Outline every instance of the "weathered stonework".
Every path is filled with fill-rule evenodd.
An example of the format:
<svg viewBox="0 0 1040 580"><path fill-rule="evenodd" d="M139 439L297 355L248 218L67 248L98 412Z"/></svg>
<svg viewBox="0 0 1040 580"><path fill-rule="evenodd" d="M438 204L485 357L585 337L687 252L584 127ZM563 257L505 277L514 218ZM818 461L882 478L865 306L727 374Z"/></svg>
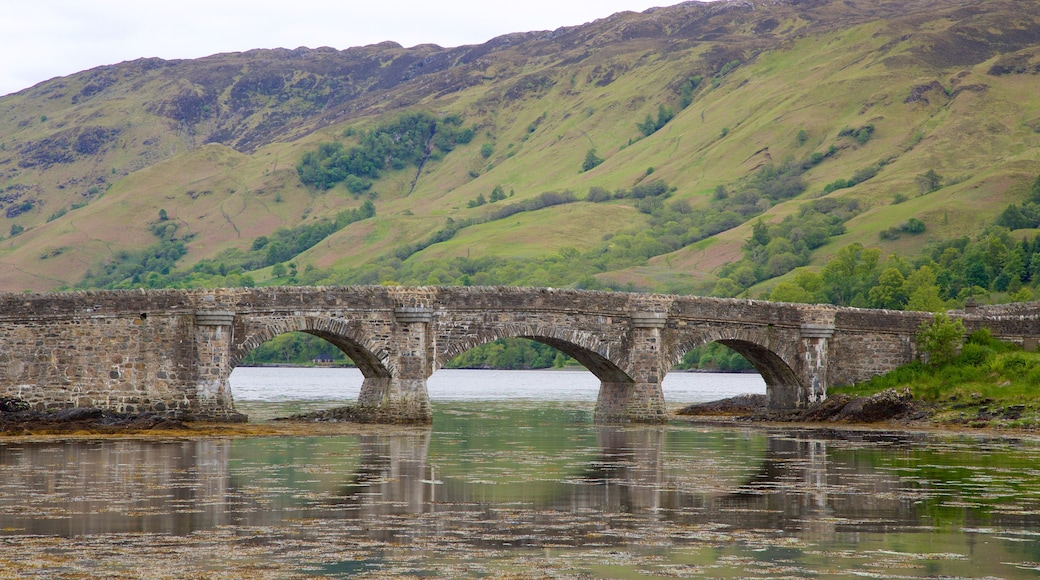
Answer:
<svg viewBox="0 0 1040 580"><path fill-rule="evenodd" d="M753 363L767 383L769 405L775 408L799 407L826 397L828 386L859 382L916 358L915 334L931 314L694 297L526 288L293 287L240 289L86 292L43 294L0 294L0 395L19 397L42 409L93 405L125 412L150 411L219 420L238 419L227 380L233 368L260 344L288 331L303 331L330 341L355 362L365 377L358 405L376 421L424 423L432 420L425 380L453 357L469 349L500 338L522 337L548 344L575 358L602 381L596 417L603 422L660 422L666 418L660 381L690 348L716 341L735 349ZM1028 345L1038 344L1040 305L1030 304L950 313L963 319L968 330L987 326L995 336Z"/></svg>

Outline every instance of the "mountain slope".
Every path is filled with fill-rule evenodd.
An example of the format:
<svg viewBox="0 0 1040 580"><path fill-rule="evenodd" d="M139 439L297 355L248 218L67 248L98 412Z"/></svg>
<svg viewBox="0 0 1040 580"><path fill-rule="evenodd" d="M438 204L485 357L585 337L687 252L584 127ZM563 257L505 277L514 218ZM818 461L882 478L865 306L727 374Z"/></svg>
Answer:
<svg viewBox="0 0 1040 580"><path fill-rule="evenodd" d="M909 254L926 241L980 231L1009 203L1020 201L1039 170L1040 104L1034 97L1040 71L1040 9L1034 1L760 1L683 4L552 31L512 34L476 47L403 47L389 43L346 50L263 50L184 61L139 60L54 79L0 100L0 232L15 234L0 242L1 288L45 290L79 283L86 274L127 258L126 251L159 243L156 226L177 225L167 237L183 243L187 252L175 265L184 270L203 259L228 260L226 250L245 252L277 229L317 223L372 198L377 215L345 226L291 260L318 282L395 282L407 264L458 257L536 260L576 251L617 255L643 231L661 237L667 229L632 199L583 202L590 187L615 192L661 180L674 190L666 201L680 210L714 216L720 186L728 193L725 229L699 242L686 221L683 240L615 259L593 276L602 283L678 291L709 290L720 265L737 258L755 220L776 221L821 197L858 202L842 234L812 253L817 264L851 241ZM382 171L367 193L354 195L342 184L327 190L302 184L296 168L305 153L333 141L352 148L363 135L416 110L456 118L475 130L470 141L430 155L420 164ZM764 169L802 162L824 156L799 176L806 189L790 197L760 196L741 205ZM492 211L551 192L571 191L577 201L491 220ZM927 224L927 235L882 242L877 234L913 216ZM825 186L867 170L875 176L824 195ZM662 106L675 115L648 135L637 126L659 115ZM922 190L919 179L930 170L943 178L937 191ZM580 171L591 149L604 162L588 171ZM498 185L510 197L481 206ZM266 266L252 274L261 283L273 274ZM701 79L695 91L682 88L694 77ZM431 274L421 282L451 283ZM871 126L866 140L854 132Z"/></svg>

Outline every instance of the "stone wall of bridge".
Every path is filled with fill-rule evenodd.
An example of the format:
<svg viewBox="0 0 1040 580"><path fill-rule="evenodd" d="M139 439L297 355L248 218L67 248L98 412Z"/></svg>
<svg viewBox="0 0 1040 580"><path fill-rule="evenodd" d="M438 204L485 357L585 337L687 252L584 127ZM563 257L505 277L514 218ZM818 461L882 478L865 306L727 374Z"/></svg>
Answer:
<svg viewBox="0 0 1040 580"><path fill-rule="evenodd" d="M129 411L186 412L198 406L182 385L196 381L192 367L194 322L191 308L179 308L184 305L182 296L133 293L70 293L50 295L5 295L0 298L0 395L20 398L40 409L89 406Z"/></svg>
<svg viewBox="0 0 1040 580"><path fill-rule="evenodd" d="M732 347L751 361L766 380L771 407L798 407L825 397L829 386L859 382L916 358L914 335L931 314L770 303L763 301L529 288L411 288L383 287L291 288L89 292L0 295L0 395L22 398L38 408L97 406L123 411L152 411L218 419L236 418L228 378L233 368L260 344L288 331L308 332L331 342L355 361L365 377L358 406L371 410L373 420L423 422L431 419L426 379L453 357L469 349L500 338L525 337L548 344L575 358L602 381L596 416L603 421L662 421L665 416L661 380L689 349L715 341ZM969 330L985 326L996 336L1035 346L1040 306L1024 305L952 313L963 318Z"/></svg>

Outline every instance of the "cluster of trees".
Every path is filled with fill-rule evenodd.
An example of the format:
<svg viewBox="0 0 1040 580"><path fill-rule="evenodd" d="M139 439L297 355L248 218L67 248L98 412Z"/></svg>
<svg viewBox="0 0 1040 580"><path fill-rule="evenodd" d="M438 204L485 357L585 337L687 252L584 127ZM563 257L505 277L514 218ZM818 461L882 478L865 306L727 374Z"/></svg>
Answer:
<svg viewBox="0 0 1040 580"><path fill-rule="evenodd" d="M334 220L322 219L292 228L280 228L269 236L262 236L254 240L248 252L234 249L223 252L215 258L198 262L189 271L176 271L176 262L186 254L185 237L177 238L178 226L161 211L159 219L150 225L151 232L161 241L140 251L120 251L97 272L90 271L76 288L106 288L115 289L136 288L247 287L255 286L255 279L247 273L257 269L287 262L335 232L352 223L373 217L376 211L374 204L368 199L361 206L339 212Z"/></svg>
<svg viewBox="0 0 1040 580"><path fill-rule="evenodd" d="M860 211L858 200L841 200L830 198L822 198L801 207L798 214L785 217L780 223L766 224L760 220L753 224L751 237L747 240L743 248L744 258L724 266L712 294L723 297L734 297L758 282L776 277L808 264L812 251L826 243L830 237L845 233L845 222Z"/></svg>
<svg viewBox="0 0 1040 580"><path fill-rule="evenodd" d="M513 370L551 368L562 368L570 364L577 364L573 359L552 347L538 342L520 338L504 338L482 345L461 354L447 363L446 368L489 368Z"/></svg>
<svg viewBox="0 0 1040 580"><path fill-rule="evenodd" d="M1016 204L1011 204L998 216L996 223L1011 230L1036 228L1040 226L1040 174L1030 187L1030 195L1027 201L1020 207Z"/></svg>
<svg viewBox="0 0 1040 580"><path fill-rule="evenodd" d="M337 214L336 220L322 219L292 228L279 228L270 236L261 236L255 239L249 251L238 265L247 270L256 269L288 261L312 247L330 235L352 223L373 217L376 211L372 200L366 200L360 207L345 210Z"/></svg>
<svg viewBox="0 0 1040 580"><path fill-rule="evenodd" d="M141 287L166 287L166 279L175 268L176 262L186 254L187 250L182 240L175 239L162 241L140 250L120 250L108 261L95 270L88 270L83 280L74 287L78 288L99 288L122 289Z"/></svg>
<svg viewBox="0 0 1040 580"><path fill-rule="evenodd" d="M469 143L475 135L475 128L463 127L461 117L454 115L440 119L428 113L418 112L403 115L392 122L361 133L357 145L347 148L340 142L322 143L317 150L306 152L297 165L298 176L303 184L327 190L342 182L355 195L369 190L373 180L378 179L384 170L396 170L411 166L419 167L428 159L435 159L452 151L456 145Z"/></svg>
<svg viewBox="0 0 1040 580"><path fill-rule="evenodd" d="M305 365L309 364L321 355L332 357L332 364L342 366L353 366L352 362L336 347L330 343L318 337L303 332L290 332L278 336L264 343L249 353L243 362L245 366L278 364L285 365Z"/></svg>
<svg viewBox="0 0 1040 580"><path fill-rule="evenodd" d="M832 182L825 185L823 191L826 194L840 189L851 188L858 184L873 178L879 173L882 166L881 163L860 169L854 172L852 176L848 179L840 178Z"/></svg>
<svg viewBox="0 0 1040 580"><path fill-rule="evenodd" d="M138 250L123 250L116 253L112 258L101 265L97 271L89 270L82 281L74 286L78 288L100 288L123 289L145 286L154 287L162 286L161 278L169 275L175 268L177 261L188 252L184 242L192 236L177 237L178 225L169 219L165 210L160 210L157 220L149 224L149 230L159 241L151 246Z"/></svg>
<svg viewBox="0 0 1040 580"><path fill-rule="evenodd" d="M665 126L675 115L674 111L662 104L658 108L656 120L649 112L643 122L637 123L637 127L644 136L649 136Z"/></svg>
<svg viewBox="0 0 1040 580"><path fill-rule="evenodd" d="M507 198L504 188L500 185L496 185L492 190L488 198L484 197L483 193L478 194L478 196L467 203L468 208L481 207L487 203L495 203ZM513 195L511 191L510 196Z"/></svg>
<svg viewBox="0 0 1040 580"><path fill-rule="evenodd" d="M879 232L879 238L883 240L894 240L899 238L904 234L916 235L926 232L926 224L921 220L917 218L909 218L907 221L900 224Z"/></svg>
<svg viewBox="0 0 1040 580"><path fill-rule="evenodd" d="M937 311L960 306L970 297L981 299L993 298L993 293L1000 293L1013 301L1023 301L1031 299L1040 281L1040 234L1016 242L1008 229L992 227L975 238L964 237L929 244L918 258L909 260L893 255L883 259L881 250L856 244L844 247L820 272L802 271L776 285L767 297L772 300L794 302L823 303L859 307Z"/></svg>
<svg viewBox="0 0 1040 580"><path fill-rule="evenodd" d="M875 127L872 123L864 126L856 128L846 127L839 131L838 137L848 137L854 139L859 145L865 145L872 137L875 131Z"/></svg>
<svg viewBox="0 0 1040 580"><path fill-rule="evenodd" d="M697 369L728 372L737 372L750 371L754 369L753 365L737 352L719 343L708 343L695 348L687 352L680 363L676 365L675 369L684 370Z"/></svg>

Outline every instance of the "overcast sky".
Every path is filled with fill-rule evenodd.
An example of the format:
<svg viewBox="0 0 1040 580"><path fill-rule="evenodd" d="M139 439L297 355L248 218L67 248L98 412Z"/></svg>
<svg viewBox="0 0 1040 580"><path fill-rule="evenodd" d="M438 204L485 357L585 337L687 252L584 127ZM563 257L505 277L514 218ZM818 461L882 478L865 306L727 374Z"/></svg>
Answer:
<svg viewBox="0 0 1040 580"><path fill-rule="evenodd" d="M432 42L446 47L481 43L504 33L553 29L586 23L625 10L642 11L650 7L676 4L679 0L521 0L512 2L457 0L312 0L308 2L279 0L181 0L166 2L143 0L19 0L5 3L0 21L0 96L15 92L57 76L63 76L98 66L146 57L170 59L204 57L215 53L244 51L255 48L331 46L340 49L391 40L407 46Z"/></svg>

